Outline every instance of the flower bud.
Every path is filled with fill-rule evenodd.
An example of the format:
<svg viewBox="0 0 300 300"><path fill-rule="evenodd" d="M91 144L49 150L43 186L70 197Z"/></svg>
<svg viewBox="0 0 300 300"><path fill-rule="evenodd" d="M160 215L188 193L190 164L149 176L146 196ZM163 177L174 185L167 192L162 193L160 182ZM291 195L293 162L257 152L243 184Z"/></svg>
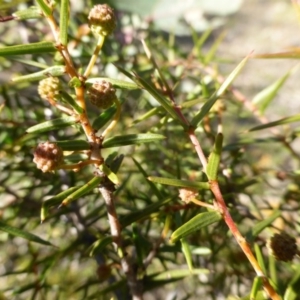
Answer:
<svg viewBox="0 0 300 300"><path fill-rule="evenodd" d="M101 35L106 36L111 34L115 28L116 26L116 21L114 13L111 7L110 7L106 4L101 5L100 3L99 5L95 5L91 10L88 17L89 21L89 25L91 29L92 32L97 35Z"/></svg>
<svg viewBox="0 0 300 300"><path fill-rule="evenodd" d="M55 99L59 93L59 91L61 88L60 83L58 77L49 77L45 79L44 79L39 82L38 91L38 92L41 97L42 98L46 100L49 99Z"/></svg>
<svg viewBox="0 0 300 300"><path fill-rule="evenodd" d="M187 203L191 202L194 198L198 196L198 192L194 189L188 188L182 188L180 189L179 190L179 197L183 202Z"/></svg>
<svg viewBox="0 0 300 300"><path fill-rule="evenodd" d="M117 99L116 92L111 83L107 81L103 80L102 81L98 81L96 82L89 88L88 93L92 104L100 108L105 109L109 108L114 102Z"/></svg>
<svg viewBox="0 0 300 300"><path fill-rule="evenodd" d="M288 262L286 261L291 261L293 258L297 253L297 247L295 238L292 237L285 233L280 233L282 234L276 234L267 242L267 246L271 254L278 260Z"/></svg>
<svg viewBox="0 0 300 300"><path fill-rule="evenodd" d="M63 162L63 152L61 148L56 145L58 144L52 143L48 141L44 143L40 143L35 150L33 162L37 165L37 168L42 170L44 172L48 172L56 170Z"/></svg>

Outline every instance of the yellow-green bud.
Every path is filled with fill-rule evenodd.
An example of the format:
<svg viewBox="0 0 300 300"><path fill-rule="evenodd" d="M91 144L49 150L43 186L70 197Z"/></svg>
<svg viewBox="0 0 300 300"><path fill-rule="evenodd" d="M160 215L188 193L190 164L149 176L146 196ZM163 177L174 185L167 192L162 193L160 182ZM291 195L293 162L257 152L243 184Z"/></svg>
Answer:
<svg viewBox="0 0 300 300"><path fill-rule="evenodd" d="M293 258L297 253L297 247L295 238L292 237L285 233L280 233L282 234L276 234L267 242L267 246L271 254L278 260L288 262L286 261L291 261Z"/></svg>
<svg viewBox="0 0 300 300"><path fill-rule="evenodd" d="M89 25L91 29L92 32L97 35L101 35L106 36L111 34L114 30L116 26L116 21L114 13L111 7L110 7L106 4L101 5L100 3L99 5L95 5L91 10L88 17L89 21Z"/></svg>
<svg viewBox="0 0 300 300"><path fill-rule="evenodd" d="M117 99L116 92L111 83L107 81L103 80L101 81L97 81L89 88L88 93L92 104L100 108L105 109L109 108L114 102Z"/></svg>
<svg viewBox="0 0 300 300"><path fill-rule="evenodd" d="M52 143L48 141L44 143L40 143L35 150L33 162L37 165L37 168L42 170L44 172L50 172L56 170L63 162L63 152L61 148L56 145L58 144Z"/></svg>
<svg viewBox="0 0 300 300"><path fill-rule="evenodd" d="M49 99L55 99L59 93L59 91L61 88L60 83L58 77L49 77L45 79L44 79L39 82L38 91L38 92L41 97L42 98L46 100Z"/></svg>

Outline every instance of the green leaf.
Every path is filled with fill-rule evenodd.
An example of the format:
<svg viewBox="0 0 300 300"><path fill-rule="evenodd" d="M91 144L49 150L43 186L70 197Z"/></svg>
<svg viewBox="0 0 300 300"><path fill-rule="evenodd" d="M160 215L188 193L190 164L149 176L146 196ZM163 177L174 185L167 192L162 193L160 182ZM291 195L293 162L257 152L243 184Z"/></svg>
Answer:
<svg viewBox="0 0 300 300"><path fill-rule="evenodd" d="M59 35L60 41L63 46L66 46L68 42L68 28L70 13L70 5L69 0L61 0L60 19L60 31Z"/></svg>
<svg viewBox="0 0 300 300"><path fill-rule="evenodd" d="M291 123L295 122L300 121L300 114L295 115L290 117L283 118L279 120L275 121L265 124L254 127L248 130L249 132L254 131L260 130L277 126Z"/></svg>
<svg viewBox="0 0 300 300"><path fill-rule="evenodd" d="M153 108L148 111L144 114L139 117L132 122L132 124L136 124L140 122L144 121L149 118L151 117L159 114L159 112L161 112L163 108L161 107L155 107L157 108Z"/></svg>
<svg viewBox="0 0 300 300"><path fill-rule="evenodd" d="M208 274L211 272L207 269L194 269L191 271L187 269L177 269L173 270L170 270L149 275L144 277L143 283L144 289L145 291L160 287L172 282L184 279L185 277L193 275Z"/></svg>
<svg viewBox="0 0 300 300"><path fill-rule="evenodd" d="M81 140L68 140L64 141L55 141L55 143L65 151L77 151L88 150L90 149L90 145L87 141Z"/></svg>
<svg viewBox="0 0 300 300"><path fill-rule="evenodd" d="M59 65L57 66L55 66L47 68L44 70L38 72L32 73L28 75L20 76L12 78L12 81L16 83L23 82L39 81L40 80L49 77L49 76L56 77L64 75L66 73L66 69L65 66Z"/></svg>
<svg viewBox="0 0 300 300"><path fill-rule="evenodd" d="M136 223L132 223L132 239L135 247L136 257L137 264L139 268L142 268L143 266L143 261L146 243L150 241L144 240L144 239L141 235L138 227ZM151 243L151 245L150 248L152 245Z"/></svg>
<svg viewBox="0 0 300 300"><path fill-rule="evenodd" d="M269 226L281 215L281 211L279 210L275 210L272 214L272 215L265 219L257 223L247 234L247 239L251 239L251 240L259 235L263 230Z"/></svg>
<svg viewBox="0 0 300 300"><path fill-rule="evenodd" d="M206 227L222 219L222 217L218 212L212 211L214 212L207 212L201 213L194 217L174 231L169 240L173 243L177 241L182 238L187 236L199 229Z"/></svg>
<svg viewBox="0 0 300 300"><path fill-rule="evenodd" d="M185 238L181 239L180 240L182 248L182 251L185 257L189 270L192 271L193 269L192 253L189 245Z"/></svg>
<svg viewBox="0 0 300 300"><path fill-rule="evenodd" d="M37 133L46 132L66 127L74 124L77 122L77 118L73 117L63 117L65 118L61 118L55 119L38 124L31 127L26 130L27 133Z"/></svg>
<svg viewBox="0 0 300 300"><path fill-rule="evenodd" d="M26 9L22 9L24 10L17 11L12 14L17 20L21 20L34 19L40 18L42 17L42 13L40 9L38 7L34 6L33 6Z"/></svg>
<svg viewBox="0 0 300 300"><path fill-rule="evenodd" d="M50 246L54 246L49 242L44 240L37 236L25 231L8 225L2 222L0 222L0 230L8 233L14 236L17 236L25 239L29 241L34 242L45 245Z"/></svg>
<svg viewBox="0 0 300 300"><path fill-rule="evenodd" d="M134 134L119 136L115 136L107 139L102 143L103 148L107 148L123 146L131 145L135 144L139 144L155 142L165 139L165 137L159 134L155 134L147 133L145 134Z"/></svg>
<svg viewBox="0 0 300 300"><path fill-rule="evenodd" d="M83 108L79 106L75 99L70 96L67 92L61 90L60 89L59 94L65 102L72 106L72 107L77 113L82 114L84 112Z"/></svg>
<svg viewBox="0 0 300 300"><path fill-rule="evenodd" d="M207 64L211 62L214 58L216 53L219 49L222 42L226 34L225 32L224 32L220 34L212 45L209 50L205 55L204 59L204 63Z"/></svg>
<svg viewBox="0 0 300 300"><path fill-rule="evenodd" d="M122 154L118 155L118 152L114 152L110 154L105 160L106 165L115 173L117 173L123 161L124 157L124 155Z"/></svg>
<svg viewBox="0 0 300 300"><path fill-rule="evenodd" d="M169 178L151 176L147 179L153 182L161 184L174 186L179 187L189 188L204 189L210 189L210 184L207 182L198 182L186 180L182 180Z"/></svg>
<svg viewBox="0 0 300 300"><path fill-rule="evenodd" d="M36 43L26 44L10 46L0 48L0 56L23 55L21 54L33 54L46 53L58 51L57 50L54 44L55 43L47 42L38 42Z"/></svg>
<svg viewBox="0 0 300 300"><path fill-rule="evenodd" d="M102 164L99 168L109 179L112 182L116 185L120 185L120 183L119 179L115 173L105 164Z"/></svg>
<svg viewBox="0 0 300 300"><path fill-rule="evenodd" d="M85 195L91 191L99 185L103 180L103 178L101 177L95 177L92 179L84 185L76 190L76 191L69 195L62 201L61 206L65 206L81 197Z"/></svg>
<svg viewBox="0 0 300 300"><path fill-rule="evenodd" d="M300 266L299 264L295 264L296 269L295 267L294 275L292 279L288 285L288 287L285 292L284 296L284 300L298 300L300 297L300 288L299 290L300 282Z"/></svg>
<svg viewBox="0 0 300 300"><path fill-rule="evenodd" d="M36 0L36 1L39 5L46 17L47 16L51 16L52 14L52 8L49 6L48 5L45 0Z"/></svg>
<svg viewBox="0 0 300 300"><path fill-rule="evenodd" d="M261 114L263 114L265 110L270 104L277 94L280 89L288 78L295 70L295 68L293 69L288 72L283 76L272 84L264 89L260 92L253 98L252 102L258 106Z"/></svg>
<svg viewBox="0 0 300 300"><path fill-rule="evenodd" d="M250 299L258 299L256 298L257 296L259 291L261 290L263 281L262 277L260 277L256 276L254 279L252 286L250 297Z"/></svg>
<svg viewBox="0 0 300 300"><path fill-rule="evenodd" d="M234 80L241 71L244 66L249 58L249 56L248 56L242 60L239 64L230 74L222 84L220 87L211 97L202 107L200 111L195 116L192 120L191 123L192 126L197 127L198 125L201 121L208 113L212 107L219 98L226 90Z"/></svg>
<svg viewBox="0 0 300 300"><path fill-rule="evenodd" d="M257 260L264 274L267 274L265 265L263 256L260 248L258 244L256 242L254 245L254 248Z"/></svg>
<svg viewBox="0 0 300 300"><path fill-rule="evenodd" d="M152 86L146 81L142 78L136 75L133 75L122 68L117 66L116 66L119 70L132 80L139 86L140 86L149 92L162 106L170 115L173 119L179 121L179 122L182 126L186 127L186 125L182 120L177 114L170 100L167 99L162 95Z"/></svg>
<svg viewBox="0 0 300 300"><path fill-rule="evenodd" d="M277 273L277 268L276 264L277 264L275 257L272 255L268 255L268 267L270 276L269 276L271 280L274 284L276 286L278 286L278 276L280 276L281 275Z"/></svg>
<svg viewBox="0 0 300 300"><path fill-rule="evenodd" d="M94 78L90 78L86 80L85 84L88 86L89 86L95 83L95 82L104 80L111 83L112 84L114 88L126 89L131 90L140 89L140 87L136 84L133 82L126 81L122 80L114 79L106 77L98 77Z"/></svg>
<svg viewBox="0 0 300 300"><path fill-rule="evenodd" d="M93 122L92 127L96 129L97 130L101 129L114 115L116 112L116 108L117 107L113 106L107 109L98 116Z"/></svg>
<svg viewBox="0 0 300 300"><path fill-rule="evenodd" d="M216 139L213 150L209 157L208 162L206 169L206 173L209 180L217 180L217 176L221 157L222 148L223 138L223 134L219 133L218 132Z"/></svg>
<svg viewBox="0 0 300 300"><path fill-rule="evenodd" d="M63 201L66 197L70 195L78 189L80 188L78 187L72 187L67 190L66 190L47 200L42 203L41 214L40 213L41 222L43 222L46 218L48 213L48 209L52 206L57 205Z"/></svg>
<svg viewBox="0 0 300 300"><path fill-rule="evenodd" d="M113 243L113 237L111 236L106 236L100 239L99 239L91 245L91 249L89 253L89 256L93 256L99 253L103 252L104 248L108 245Z"/></svg>

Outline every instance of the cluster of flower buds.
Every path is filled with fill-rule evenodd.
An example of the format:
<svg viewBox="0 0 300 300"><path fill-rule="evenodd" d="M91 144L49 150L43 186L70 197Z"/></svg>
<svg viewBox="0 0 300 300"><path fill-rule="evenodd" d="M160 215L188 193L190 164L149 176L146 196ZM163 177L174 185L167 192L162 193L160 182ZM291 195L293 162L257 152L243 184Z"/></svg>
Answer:
<svg viewBox="0 0 300 300"><path fill-rule="evenodd" d="M38 91L38 92L42 99L48 100L49 99L55 99L58 95L61 88L61 86L58 77L49 77L44 79L39 82Z"/></svg>
<svg viewBox="0 0 300 300"><path fill-rule="evenodd" d="M88 93L92 104L102 109L106 109L110 107L114 102L117 99L116 92L111 83L107 81L103 80L102 81L98 81L96 82L89 88Z"/></svg>
<svg viewBox="0 0 300 300"><path fill-rule="evenodd" d="M267 245L270 252L277 260L284 261L286 262L291 261L298 252L297 246L295 238L292 237L285 233L279 233L281 234L276 234L269 240L268 241Z"/></svg>
<svg viewBox="0 0 300 300"><path fill-rule="evenodd" d="M61 148L56 145L58 144L52 143L48 141L44 143L40 143L35 150L33 162L37 165L37 168L42 170L44 172L50 172L56 170L62 164L64 159L63 156L63 152Z"/></svg>
<svg viewBox="0 0 300 300"><path fill-rule="evenodd" d="M95 5L90 12L88 17L89 21L89 25L91 29L92 32L97 35L101 35L106 36L111 34L114 30L116 26L116 21L114 13L112 9L112 8L105 4L102 5L98 4L100 5Z"/></svg>

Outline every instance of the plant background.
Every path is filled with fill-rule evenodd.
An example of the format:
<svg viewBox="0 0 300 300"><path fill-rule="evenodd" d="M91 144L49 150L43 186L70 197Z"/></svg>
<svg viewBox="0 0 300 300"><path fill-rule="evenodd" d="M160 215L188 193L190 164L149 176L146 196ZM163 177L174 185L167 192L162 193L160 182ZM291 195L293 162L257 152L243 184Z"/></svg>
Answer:
<svg viewBox="0 0 300 300"><path fill-rule="evenodd" d="M38 99L35 86L21 86L13 87L7 84L8 79L17 72L25 74L33 69L19 62L0 58L1 67L0 82L2 86L1 104L4 100L11 105L1 116L0 152L1 184L0 192L2 218L12 225L34 233L60 247L56 250L27 242L20 238L12 238L5 233L0 233L2 268L0 282L4 296L14 293L15 299L48 299L46 294L38 292L37 285L42 285L52 297L58 296L70 299L84 299L86 290L89 295L97 294L99 282L96 275L97 263L89 257L90 245L96 234L96 228L104 235L107 228L105 210L97 195L91 195L73 204L70 208L57 212L46 223L39 226L40 204L47 194L57 193L64 184L84 183L89 171L78 174L59 172L55 175L43 175L32 167L32 149L38 141L44 140L47 136L40 136L23 143L18 142L27 128L45 117L51 118L55 112L45 107L45 103ZM227 32L218 48L215 64L219 67L221 74L227 75L243 57L253 50L257 53L278 52L287 47L299 45L299 27L295 12L289 1L277 0L255 1L242 1L235 14L222 18L223 25L215 29L204 48L204 52L209 50L223 31ZM230 295L243 295L248 291L253 275L247 261L240 258L241 269L233 263L240 252L232 238L226 236L226 225L221 225L207 231L207 236L217 233L203 245L213 249L212 242L228 243L229 247L216 251L211 261L197 255L194 262L198 266L205 266L214 269L215 274L211 277L203 275L199 280L189 277L177 284L170 284L146 293L146 299L163 299L175 297L193 299L205 294L208 299L224 299ZM257 144L248 148L244 164L246 171L241 171L241 179L257 176L261 182L249 191L256 203L260 196L268 203L280 203L289 189L289 183L293 183L297 199L298 187L293 178L282 183L276 179L275 172L282 170L289 172L298 167L298 161L291 159L290 154L277 144ZM147 173L151 175L162 175L161 168L168 167L166 174L176 174L173 158L181 152L193 155L179 137L167 145L170 151L163 153L162 167L155 160L164 149L152 145L121 149L126 156L125 166L120 175L129 186L120 192L120 214L125 216L133 207L138 208L154 201L147 185L143 182L130 158L132 156L143 163L153 160L153 164L147 165ZM250 99L258 92L276 80L298 63L293 60L256 60L252 59L233 84ZM113 61L123 62L125 68L143 73L145 77L150 75L151 67L146 59L141 46L137 40L121 48L118 44L126 35L108 44L104 50L103 66L99 66L99 71L113 77L117 75L116 71L109 63ZM272 120L294 114L299 110L297 72L284 84L265 114ZM121 133L144 131L154 124L156 129L156 120L139 124L136 128L127 126L143 111L148 111L146 97L137 92L122 92L121 96L127 99L122 120L117 131ZM168 34L160 31L159 23L149 28L137 17L128 20L124 11L120 17L127 30L141 36L151 33L153 50L159 63L163 63L162 52L166 51ZM229 109L229 113L225 117L227 141L234 141L240 133L236 133L236 128L249 128L259 123L239 109L240 115ZM1 43L12 43L20 39L34 39L34 25L27 31L24 25L8 22L0 29ZM158 239L165 216L160 214L155 222L141 223L138 227L144 238L152 242ZM175 256L167 252L158 257L158 261L163 261L168 268L186 267L184 257L179 253ZM188 35L176 37L175 55L189 52L193 43ZM285 221L278 222L276 226L296 234L299 230L289 219L293 214L287 210ZM281 273L283 285L291 279L293 274L291 265L279 263L278 269ZM195 157L184 156L183 160L177 159L185 167L181 172L191 175L190 171L195 169ZM239 198L241 207L252 212L253 204L245 195ZM109 262L117 260L109 246L103 254ZM238 219L243 233L254 223ZM86 59L93 48L87 44L80 54ZM160 188L160 192L176 198L176 189L171 188L167 191ZM164 134L177 136L176 128L166 129ZM75 134L70 130L53 136L58 137ZM153 260L152 271L161 268L161 264ZM38 36L46 35L39 22ZM83 1L75 1L80 13ZM262 241L270 235L270 231L261 236ZM124 234L129 238L133 232L129 229ZM229 260L233 265L228 270L225 265ZM132 3L124 1L129 12ZM299 142L296 138L293 143L296 150ZM197 235L191 243L198 245ZM78 12L78 20L83 20L83 16ZM16 35L16 26L21 35ZM145 5L148 1L139 1Z"/></svg>

